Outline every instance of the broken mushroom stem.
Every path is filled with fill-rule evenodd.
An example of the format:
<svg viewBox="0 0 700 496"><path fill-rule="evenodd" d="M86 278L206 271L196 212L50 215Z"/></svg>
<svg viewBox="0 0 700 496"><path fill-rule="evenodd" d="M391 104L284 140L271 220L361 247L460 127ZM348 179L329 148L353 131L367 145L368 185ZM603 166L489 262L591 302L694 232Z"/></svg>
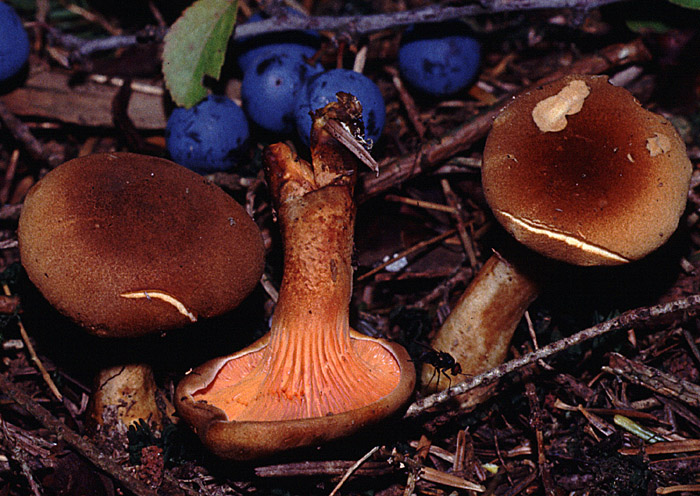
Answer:
<svg viewBox="0 0 700 496"><path fill-rule="evenodd" d="M353 225L355 213L353 195L358 159L328 131L325 124L332 119L351 125L360 116L361 108L354 96L339 94L339 102L333 102L315 113L312 131L312 165L300 159L284 144L278 143L267 148L264 155L269 186L276 208L284 245L284 274L269 334L240 353L199 366L179 384L176 398L181 415L192 423L206 444L220 456L239 459L255 458L286 449L310 445L349 434L396 411L411 395L415 381L415 373L406 352L398 345L365 336L350 328L349 307L352 290Z"/></svg>
<svg viewBox="0 0 700 496"><path fill-rule="evenodd" d="M87 420L90 430L98 432L104 429L123 431L136 422L142 420L157 428L163 428L163 413L158 406L156 398L157 387L152 366L147 363L125 363L118 365L102 368L93 379L93 391L90 401Z"/></svg>
<svg viewBox="0 0 700 496"><path fill-rule="evenodd" d="M433 339L431 345L434 349L448 353L460 364L461 374L468 377L477 375L502 363L506 358L512 337L526 310L539 295L542 281L525 262L522 255L494 253L485 263L463 293ZM425 390L436 391L445 389L454 383L448 373L437 373L433 365L426 363L422 367L421 379Z"/></svg>

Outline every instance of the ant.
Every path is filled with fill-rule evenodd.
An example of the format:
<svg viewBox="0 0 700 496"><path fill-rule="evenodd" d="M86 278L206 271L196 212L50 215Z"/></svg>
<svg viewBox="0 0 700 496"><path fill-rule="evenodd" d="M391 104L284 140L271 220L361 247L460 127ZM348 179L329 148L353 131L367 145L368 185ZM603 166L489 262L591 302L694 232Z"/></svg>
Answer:
<svg viewBox="0 0 700 496"><path fill-rule="evenodd" d="M454 376L460 375L462 371L461 365L449 353L433 349L421 343L419 343L424 349L416 361L417 362L426 363L434 366L434 371L427 385L431 383L436 374L438 374L438 384L442 375L448 380L448 388L451 387L451 378L448 373Z"/></svg>

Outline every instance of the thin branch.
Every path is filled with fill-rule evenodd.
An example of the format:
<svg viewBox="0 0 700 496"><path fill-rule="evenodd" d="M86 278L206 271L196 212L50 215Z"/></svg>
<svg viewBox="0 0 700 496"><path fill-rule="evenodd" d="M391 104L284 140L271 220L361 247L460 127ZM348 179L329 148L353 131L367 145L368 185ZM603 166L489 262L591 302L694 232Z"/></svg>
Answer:
<svg viewBox="0 0 700 496"><path fill-rule="evenodd" d="M342 477L341 479L328 496L335 496L344 484L360 466L375 454L380 448L380 446L375 446L349 468Z"/></svg>
<svg viewBox="0 0 700 496"><path fill-rule="evenodd" d="M455 229L451 229L443 233L427 240L422 241L410 247L377 266L357 278L358 282L368 278L372 276L391 264L428 246L432 245L456 234L457 230Z"/></svg>
<svg viewBox="0 0 700 496"><path fill-rule="evenodd" d="M659 370L626 358L614 352L610 358L610 367L603 367L603 370L625 378L627 380L635 384L645 387L658 394L677 399L693 407L700 407L700 386Z"/></svg>
<svg viewBox="0 0 700 496"><path fill-rule="evenodd" d="M167 32L167 28L148 26L135 34L127 35L116 35L93 39L84 39L61 31L53 27L47 25L46 28L48 33L49 41L53 43L58 44L72 51L70 55L71 60L80 60L98 52L113 50L120 48L125 48L143 43L154 42L161 42Z"/></svg>
<svg viewBox="0 0 700 496"><path fill-rule="evenodd" d="M28 126L11 112L7 108L1 101L0 104L0 130L3 126L8 129L15 139L23 144L25 148L34 159L43 161L52 167L59 165L62 161L62 157L50 153L32 133Z"/></svg>
<svg viewBox="0 0 700 496"><path fill-rule="evenodd" d="M52 393L58 401L63 401L63 396L52 379L41 360L37 354L19 315L17 315L17 319L18 325L22 339L24 342L31 360L36 366L47 385ZM5 296L9 298L13 296L7 283L2 283L2 288Z"/></svg>
<svg viewBox="0 0 700 496"><path fill-rule="evenodd" d="M516 359L512 360L447 389L419 400L411 404L403 418L415 417L429 409L446 402L457 396L468 392L480 386L486 386L515 371L543 359L548 358L560 352L591 339L601 336L610 332L629 329L663 317L668 318L679 318L678 314L684 314L693 313L700 310L700 295L694 295L651 307L642 307L625 312L618 317L607 321L550 344Z"/></svg>
<svg viewBox="0 0 700 496"><path fill-rule="evenodd" d="M621 0L483 0L478 3L458 7L434 5L407 11L360 16L289 16L272 18L252 23L246 23L236 27L236 38L252 36L270 32L313 29L346 33L352 35L362 35L390 28L405 26L418 23L439 22L464 17L495 13L530 10L571 8L586 11Z"/></svg>
<svg viewBox="0 0 700 496"><path fill-rule="evenodd" d="M157 496L157 493L130 473L120 465L108 457L89 440L77 434L29 396L18 388L15 384L0 376L0 391L23 408L36 420L60 439L62 439L93 464L113 477L129 491L138 496Z"/></svg>
<svg viewBox="0 0 700 496"><path fill-rule="evenodd" d="M478 3L457 7L434 5L407 11L360 16L286 16L274 17L261 21L246 23L236 26L234 39L292 30L321 30L357 36L364 35L377 31L420 23L446 21L458 18L494 13L543 9L575 9L585 12L609 4L626 0L483 0ZM65 33L46 25L51 41L72 50L71 58L79 60L97 52L132 46L144 42L161 42L167 31L165 27L148 26L138 33L130 35L119 35L90 40L84 40L72 35Z"/></svg>

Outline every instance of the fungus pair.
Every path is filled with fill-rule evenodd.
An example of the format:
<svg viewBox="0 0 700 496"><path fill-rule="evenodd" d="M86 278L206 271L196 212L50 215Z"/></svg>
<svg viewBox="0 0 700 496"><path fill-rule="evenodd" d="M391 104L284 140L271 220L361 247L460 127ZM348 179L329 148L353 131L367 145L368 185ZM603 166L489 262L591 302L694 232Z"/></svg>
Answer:
<svg viewBox="0 0 700 496"><path fill-rule="evenodd" d="M646 109L625 89L611 85L605 76L573 75L526 92L512 100L495 120L484 149L482 179L486 198L497 220L520 242L548 258L579 265L619 265L640 259L665 243L675 230L685 207L692 167L682 139L666 119ZM505 358L512 335L525 310L539 293L541 283L532 256L522 253L517 256L494 254L467 289L433 340L434 347L453 355L466 374L474 375L497 365ZM429 378L433 371L428 367L423 370L423 379Z"/></svg>
<svg viewBox="0 0 700 496"><path fill-rule="evenodd" d="M349 307L352 290L353 225L355 210L353 195L358 160L324 129L330 119L351 127L357 125L362 110L355 97L347 96L317 112L312 132L312 165L298 159L284 143L270 146L265 153L266 170L284 241L284 275L270 333L237 354L207 362L187 375L177 386L175 404L182 417L192 424L208 449L225 458L250 459L297 447L308 446L350 434L395 412L412 394L416 374L405 350L397 345L358 333L349 327ZM236 306L258 281L262 270L262 243L258 229L239 204L202 177L168 161L131 154L103 154L69 161L45 176L28 195L19 228L21 255L29 277L56 308L96 335L128 337L185 325L199 318L218 315ZM109 408L119 409L125 424L137 419L129 411L141 417L159 415L138 409L132 382ZM113 376L130 376L125 366L109 373ZM135 375L151 372L142 364Z"/></svg>

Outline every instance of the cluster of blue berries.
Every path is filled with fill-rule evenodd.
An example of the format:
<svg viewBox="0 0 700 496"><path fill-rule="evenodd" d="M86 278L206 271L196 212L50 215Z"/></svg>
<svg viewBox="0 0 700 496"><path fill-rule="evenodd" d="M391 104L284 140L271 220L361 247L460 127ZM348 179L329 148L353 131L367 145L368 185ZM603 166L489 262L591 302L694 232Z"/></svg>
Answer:
<svg viewBox="0 0 700 496"><path fill-rule="evenodd" d="M311 62L318 49L319 35L311 31L259 36L237 41L238 63L243 75L241 88L242 110L232 101L223 97L210 96L192 109L176 109L169 119L166 134L168 150L175 161L200 173L227 169L236 164L238 156L250 134L249 122L270 133L285 134L296 132L302 141L308 146L312 121L310 112L336 100L336 94L341 91L353 94L362 103L365 138L374 142L380 137L386 118L384 100L378 87L365 75L346 69L324 70L321 64ZM406 81L417 90L436 96L450 95L466 87L475 76L479 63L479 45L477 41L459 32L455 26L442 24L411 27L405 33L399 53L399 68ZM255 15L250 21L263 20Z"/></svg>
<svg viewBox="0 0 700 496"><path fill-rule="evenodd" d="M0 82L8 79L17 74L26 62L28 58L30 49L29 39L27 34L23 27L21 19L10 5L0 1Z"/></svg>
<svg viewBox="0 0 700 496"><path fill-rule="evenodd" d="M270 133L287 134L297 132L301 140L308 145L312 123L310 112L336 100L336 93L342 91L355 95L362 104L366 139L376 141L380 136L385 122L385 104L379 88L367 77L354 71L343 69L325 70L321 64L310 62L318 50L319 36L313 32L305 31L272 36L265 35L237 42L238 64L243 74L241 89L242 111L231 99L211 96L190 109L176 109L169 118L166 133L168 151L176 162L201 173L227 169L235 165L239 154L250 134L250 123ZM262 20L255 16L249 21Z"/></svg>

